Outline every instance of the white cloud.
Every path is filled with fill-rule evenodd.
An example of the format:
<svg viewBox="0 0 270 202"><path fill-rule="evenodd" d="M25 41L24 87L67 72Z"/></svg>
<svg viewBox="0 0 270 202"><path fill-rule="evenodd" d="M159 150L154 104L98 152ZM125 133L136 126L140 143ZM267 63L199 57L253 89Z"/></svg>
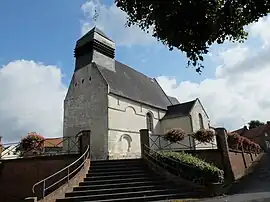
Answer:
<svg viewBox="0 0 270 202"><path fill-rule="evenodd" d="M156 39L149 34L147 34L140 29L136 26L128 27L125 26L127 17L126 13L117 8L115 4L107 5L103 4L98 0L91 0L83 4L81 8L82 8L84 15L84 19L82 22L82 34L84 34L96 25L100 29L103 31L116 42L117 45L127 46L136 45L147 45L151 44L156 43ZM95 9L99 14L96 21L92 20L95 15Z"/></svg>
<svg viewBox="0 0 270 202"><path fill-rule="evenodd" d="M224 126L230 129L236 129L242 127L244 124L253 119L258 119L262 121L270 120L270 87L269 83L270 67L270 47L266 46L270 41L270 36L267 30L270 26L270 18L268 17L254 24L249 27L251 38L244 44L236 44L224 51L219 52L219 58L221 62L216 70L216 77L212 79L206 79L199 83L194 83L187 81L178 83L175 79L164 76L157 79L161 85L169 95L176 96L182 102L190 100L199 97L210 116L212 124L216 126Z"/></svg>
<svg viewBox="0 0 270 202"><path fill-rule="evenodd" d="M61 70L55 66L47 66L43 64L32 61L21 60L17 60L9 63L0 68L0 135L4 137L4 141L16 141L21 137L27 135L27 133L32 131L37 132L46 137L62 136L62 130L63 102L66 91L67 90L61 80L62 76Z"/></svg>
<svg viewBox="0 0 270 202"><path fill-rule="evenodd" d="M266 16L268 17L261 18L258 22L252 24L248 29L250 35L254 37L258 37L264 42L264 46L265 46L269 45L270 39L270 26L269 28L270 20L270 16Z"/></svg>

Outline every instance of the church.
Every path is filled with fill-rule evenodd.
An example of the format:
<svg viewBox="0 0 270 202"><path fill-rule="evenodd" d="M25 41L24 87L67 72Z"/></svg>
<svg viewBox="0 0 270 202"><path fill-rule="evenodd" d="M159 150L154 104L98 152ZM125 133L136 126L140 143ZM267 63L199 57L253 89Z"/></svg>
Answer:
<svg viewBox="0 0 270 202"><path fill-rule="evenodd" d="M168 129L175 128L181 128L187 133L194 132L202 128L206 129L209 128L209 118L200 101L198 98L181 104L176 98L167 95L158 83L156 79L151 78L120 62L115 59L115 43L100 30L95 27L76 42L76 46L74 52L75 60L75 69L64 102L64 113L63 136L75 136L80 130L91 130L90 146L91 148L91 159L95 160L116 159L128 157L133 158L139 158L141 155L139 130L148 128L151 134L164 134ZM189 140L189 144L193 143L196 150L195 140Z"/></svg>

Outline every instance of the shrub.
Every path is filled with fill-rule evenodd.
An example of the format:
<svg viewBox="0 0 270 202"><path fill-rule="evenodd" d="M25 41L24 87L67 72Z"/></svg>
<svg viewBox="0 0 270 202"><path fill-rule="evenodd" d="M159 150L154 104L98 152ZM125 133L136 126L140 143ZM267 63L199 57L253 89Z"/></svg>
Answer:
<svg viewBox="0 0 270 202"><path fill-rule="evenodd" d="M257 144L249 139L243 136L241 136L237 133L233 132L232 133L228 133L228 141L230 144L231 145L236 144L236 147L238 150L239 146L246 150L253 151L259 153L261 149L261 147Z"/></svg>
<svg viewBox="0 0 270 202"><path fill-rule="evenodd" d="M28 133L28 135L22 139L20 145L20 149L26 151L33 149L33 150L37 150L37 151L42 149L43 147L44 139L45 138L35 132L30 132L32 133Z"/></svg>
<svg viewBox="0 0 270 202"><path fill-rule="evenodd" d="M183 140L185 136L185 132L180 128L175 128L177 129L171 129L166 132L164 136L164 139L174 143L180 141L182 141Z"/></svg>
<svg viewBox="0 0 270 202"><path fill-rule="evenodd" d="M167 158L173 159L179 162L180 168L181 170L181 167L183 171L182 176L186 176L190 178L193 181L197 179L203 179L203 183L207 184L208 183L218 182L222 182L224 178L223 176L224 172L215 166L215 165L208 163L201 159L190 154L182 152L160 151L162 152L158 152L163 156Z"/></svg>
<svg viewBox="0 0 270 202"><path fill-rule="evenodd" d="M194 138L200 142L205 143L209 143L213 141L214 137L215 134L213 130L207 129L201 129L199 130L195 133L193 135Z"/></svg>

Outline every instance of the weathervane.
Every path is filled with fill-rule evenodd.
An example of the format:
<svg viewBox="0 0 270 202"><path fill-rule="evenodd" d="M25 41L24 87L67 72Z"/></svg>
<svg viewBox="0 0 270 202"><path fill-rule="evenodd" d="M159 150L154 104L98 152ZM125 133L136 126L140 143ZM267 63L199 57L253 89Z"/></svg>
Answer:
<svg viewBox="0 0 270 202"><path fill-rule="evenodd" d="M100 13L100 6L102 2L98 1L95 6L95 8L93 18L92 18L96 25L96 23L99 17Z"/></svg>

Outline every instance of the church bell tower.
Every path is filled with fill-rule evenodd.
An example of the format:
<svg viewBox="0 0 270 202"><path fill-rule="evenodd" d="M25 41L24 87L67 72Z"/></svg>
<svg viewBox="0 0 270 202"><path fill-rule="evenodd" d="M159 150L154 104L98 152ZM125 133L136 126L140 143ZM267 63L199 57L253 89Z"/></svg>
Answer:
<svg viewBox="0 0 270 202"><path fill-rule="evenodd" d="M115 43L108 37L99 29L95 27L92 29L82 37L76 42L76 46L74 52L74 57L76 58L75 67L75 72L79 69L80 69L89 64L92 62L94 62L98 65L104 68L106 68L112 71L115 71L115 59L114 61L115 53Z"/></svg>

